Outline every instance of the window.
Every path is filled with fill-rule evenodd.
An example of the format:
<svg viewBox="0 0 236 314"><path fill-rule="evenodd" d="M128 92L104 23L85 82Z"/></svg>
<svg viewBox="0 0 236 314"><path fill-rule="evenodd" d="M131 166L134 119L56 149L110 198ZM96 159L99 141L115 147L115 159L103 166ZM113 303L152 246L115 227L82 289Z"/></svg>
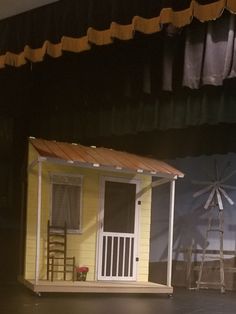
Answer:
<svg viewBox="0 0 236 314"><path fill-rule="evenodd" d="M55 226L64 226L65 222L69 231L75 231L77 232L81 230L81 196L82 186L81 188L82 181L81 177L65 175L55 175L55 174L51 176L52 190L52 205L51 224Z"/></svg>

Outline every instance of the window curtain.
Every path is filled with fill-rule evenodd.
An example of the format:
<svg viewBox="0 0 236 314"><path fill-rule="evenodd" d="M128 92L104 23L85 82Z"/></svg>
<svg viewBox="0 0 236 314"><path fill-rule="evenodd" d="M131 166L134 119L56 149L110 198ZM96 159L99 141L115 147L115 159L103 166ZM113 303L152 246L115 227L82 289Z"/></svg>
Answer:
<svg viewBox="0 0 236 314"><path fill-rule="evenodd" d="M52 225L59 226L64 226L65 221L68 229L79 229L80 223L80 204L79 200L80 192L80 187L71 185L53 184L52 205Z"/></svg>

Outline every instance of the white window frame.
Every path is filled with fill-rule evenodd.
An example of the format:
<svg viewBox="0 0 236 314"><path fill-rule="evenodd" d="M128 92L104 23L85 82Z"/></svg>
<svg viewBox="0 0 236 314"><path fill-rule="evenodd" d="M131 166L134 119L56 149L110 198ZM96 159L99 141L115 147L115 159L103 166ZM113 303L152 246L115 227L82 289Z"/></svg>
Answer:
<svg viewBox="0 0 236 314"><path fill-rule="evenodd" d="M68 228L67 231L68 233L73 234L82 234L82 211L83 207L82 206L83 202L82 198L83 194L83 177L82 175L67 173L52 172L54 173L50 173L50 223L52 220L53 200L52 196L53 192L53 184L66 184L80 187L80 200L79 204L80 208L79 218L80 223L78 229L72 229ZM56 182L56 177L64 178L65 180L68 179L68 181L73 180L72 178L76 179L80 182L77 183L69 182L64 182L60 183Z"/></svg>

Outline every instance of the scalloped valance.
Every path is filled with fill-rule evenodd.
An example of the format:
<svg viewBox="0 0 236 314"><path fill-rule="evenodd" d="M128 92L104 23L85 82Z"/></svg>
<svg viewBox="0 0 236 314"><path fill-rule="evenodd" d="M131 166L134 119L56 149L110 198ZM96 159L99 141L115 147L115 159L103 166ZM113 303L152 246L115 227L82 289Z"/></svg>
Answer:
<svg viewBox="0 0 236 314"><path fill-rule="evenodd" d="M6 65L17 66L24 65L27 61L36 62L42 61L46 54L52 57L58 57L62 55L63 51L73 52L77 53L91 49L92 45L104 45L112 43L115 39L124 40L128 40L134 37L135 32L140 32L146 34L152 34L161 30L163 24L170 23L177 27L182 27L190 23L194 17L201 21L206 21L215 19L221 16L222 12L226 9L233 13L236 13L236 0L180 0L176 1L172 0L136 0L131 2L124 0L72 0L68 1L62 0L55 3L17 15L13 17L0 21L0 69Z"/></svg>

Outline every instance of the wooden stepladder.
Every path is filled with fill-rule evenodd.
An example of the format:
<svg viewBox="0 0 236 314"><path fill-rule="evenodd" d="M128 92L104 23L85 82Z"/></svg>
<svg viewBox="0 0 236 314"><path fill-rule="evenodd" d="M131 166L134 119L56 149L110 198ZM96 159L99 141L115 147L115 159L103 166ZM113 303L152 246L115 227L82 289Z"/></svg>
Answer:
<svg viewBox="0 0 236 314"><path fill-rule="evenodd" d="M219 287L222 293L226 292L225 291L224 266L224 254L223 249L224 227L224 223L223 210L219 209L217 205L211 203L211 207L208 220L208 226L206 232L205 240L199 272L196 289L198 290L202 288L206 289L210 287ZM213 259L219 261L219 266L215 268L219 270L219 281L202 281L203 271L206 267L206 278L207 276L207 266L205 265L206 259ZM213 255L206 255L206 251L209 241L210 234L218 234L219 240L219 250L216 251L217 253ZM216 212L217 216L214 220L214 208Z"/></svg>

